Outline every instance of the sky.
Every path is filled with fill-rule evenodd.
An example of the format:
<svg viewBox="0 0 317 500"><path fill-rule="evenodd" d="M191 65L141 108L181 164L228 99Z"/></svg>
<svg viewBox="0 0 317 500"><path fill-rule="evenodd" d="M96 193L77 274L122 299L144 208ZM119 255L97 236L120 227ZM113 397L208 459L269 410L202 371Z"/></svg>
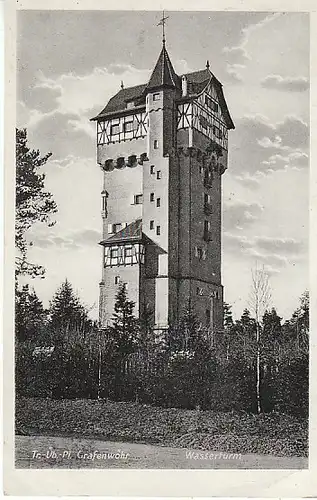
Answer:
<svg viewBox="0 0 317 500"><path fill-rule="evenodd" d="M166 29L167 49L176 72L180 74L205 68L206 60L210 60L210 69L222 83L225 96L235 127L229 134L229 167L223 176L223 282L226 300L231 306L236 318L249 304L252 268L263 265L269 274L272 291L271 305L286 320L298 305L300 296L308 286L309 154L309 17L307 13L203 12L169 12ZM59 209L54 227L37 224L29 231L28 238L32 243L28 259L46 267L45 279L30 280L46 307L59 284L67 277L94 318L98 315L99 282L101 278L101 207L102 173L96 162L96 124L88 120L97 114L120 88L121 79L126 87L146 83L161 51L161 30L157 25L162 13L153 11L18 11L17 38L17 127L27 127L29 145L43 153L52 152L52 157L42 170L46 175L46 189L52 193Z"/></svg>

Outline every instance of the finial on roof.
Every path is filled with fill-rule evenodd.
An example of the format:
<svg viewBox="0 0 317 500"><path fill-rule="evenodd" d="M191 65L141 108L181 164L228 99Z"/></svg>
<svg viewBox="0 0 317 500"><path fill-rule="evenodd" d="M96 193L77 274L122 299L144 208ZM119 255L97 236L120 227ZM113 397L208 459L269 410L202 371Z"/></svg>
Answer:
<svg viewBox="0 0 317 500"><path fill-rule="evenodd" d="M165 35L165 26L166 20L170 17L164 15L164 11L163 9L163 14L162 18L157 25L158 26L162 26L162 41L164 48L165 46L165 40L166 42Z"/></svg>
<svg viewBox="0 0 317 500"><path fill-rule="evenodd" d="M209 71L210 66L209 61L208 59L206 63L206 67Z"/></svg>
<svg viewBox="0 0 317 500"><path fill-rule="evenodd" d="M121 86L120 84L122 90L123 88L124 90L124 84L122 79L121 81Z"/></svg>

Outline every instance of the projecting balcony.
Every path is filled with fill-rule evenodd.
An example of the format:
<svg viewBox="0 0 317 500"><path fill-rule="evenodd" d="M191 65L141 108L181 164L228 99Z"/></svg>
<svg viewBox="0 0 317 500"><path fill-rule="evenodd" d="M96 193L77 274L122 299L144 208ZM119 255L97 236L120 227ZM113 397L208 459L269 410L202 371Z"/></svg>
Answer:
<svg viewBox="0 0 317 500"><path fill-rule="evenodd" d="M212 213L212 205L209 203L204 203L204 213L207 215L211 215Z"/></svg>
<svg viewBox="0 0 317 500"><path fill-rule="evenodd" d="M203 235L203 239L208 242L209 241L213 240L212 239L212 235L210 231L205 230Z"/></svg>

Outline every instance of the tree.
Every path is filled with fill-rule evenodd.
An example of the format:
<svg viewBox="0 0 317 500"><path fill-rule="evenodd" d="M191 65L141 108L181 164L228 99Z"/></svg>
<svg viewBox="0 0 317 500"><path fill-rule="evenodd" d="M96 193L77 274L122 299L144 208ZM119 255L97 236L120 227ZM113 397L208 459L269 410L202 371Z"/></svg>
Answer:
<svg viewBox="0 0 317 500"><path fill-rule="evenodd" d="M33 340L40 335L47 321L47 313L44 309L42 303L36 294L34 289L30 290L29 285L24 285L21 290L16 289L15 300L15 331L17 340L21 342Z"/></svg>
<svg viewBox="0 0 317 500"><path fill-rule="evenodd" d="M117 293L114 307L113 324L110 328L110 331L114 340L118 353L124 356L135 351L139 335L139 324L133 313L135 305L133 301L129 300L127 294L126 284L122 282Z"/></svg>
<svg viewBox="0 0 317 500"><path fill-rule="evenodd" d="M224 328L225 331L230 331L233 326L234 322L233 321L232 310L231 312L232 306L225 302L223 304Z"/></svg>
<svg viewBox="0 0 317 500"><path fill-rule="evenodd" d="M261 401L260 388L261 384L260 375L261 353L260 337L261 335L261 320L264 313L268 306L271 297L271 293L269 281L269 277L263 265L260 269L256 268L252 270L252 283L249 300L251 308L255 317L257 354L256 357L256 389L257 409L257 413L261 413L262 410L261 405Z"/></svg>
<svg viewBox="0 0 317 500"><path fill-rule="evenodd" d="M15 243L19 254L16 258L16 276L26 274L33 277L38 276L43 276L45 271L42 266L31 263L27 261L27 252L29 244L26 238L27 231L37 222L41 222L51 226L55 224L51 219L51 215L57 212L57 207L51 193L45 191L45 174L39 173L39 169L46 164L51 155L51 152L42 157L39 150L31 150L27 144L27 133L26 129L16 129L16 212L15 235Z"/></svg>
<svg viewBox="0 0 317 500"><path fill-rule="evenodd" d="M88 318L87 312L84 306L80 302L78 297L75 293L69 281L66 279L57 290L50 303L49 311L50 323L54 330L67 331L71 329L78 329L82 331L86 331L90 328L92 323Z"/></svg>

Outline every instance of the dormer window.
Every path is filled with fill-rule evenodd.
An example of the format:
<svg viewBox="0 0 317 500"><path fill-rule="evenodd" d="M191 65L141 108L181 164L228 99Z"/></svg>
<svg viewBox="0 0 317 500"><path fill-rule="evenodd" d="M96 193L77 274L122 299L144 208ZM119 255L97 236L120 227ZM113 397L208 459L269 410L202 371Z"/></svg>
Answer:
<svg viewBox="0 0 317 500"><path fill-rule="evenodd" d="M134 103L132 100L131 102L127 102L126 107L128 109L130 109L134 107Z"/></svg>
<svg viewBox="0 0 317 500"><path fill-rule="evenodd" d="M219 109L217 102L213 101L210 97L206 95L205 98L205 102L206 106L208 106L213 112L218 113Z"/></svg>
<svg viewBox="0 0 317 500"><path fill-rule="evenodd" d="M161 99L161 97L160 93L156 93L154 94L153 95L153 101L157 101Z"/></svg>

